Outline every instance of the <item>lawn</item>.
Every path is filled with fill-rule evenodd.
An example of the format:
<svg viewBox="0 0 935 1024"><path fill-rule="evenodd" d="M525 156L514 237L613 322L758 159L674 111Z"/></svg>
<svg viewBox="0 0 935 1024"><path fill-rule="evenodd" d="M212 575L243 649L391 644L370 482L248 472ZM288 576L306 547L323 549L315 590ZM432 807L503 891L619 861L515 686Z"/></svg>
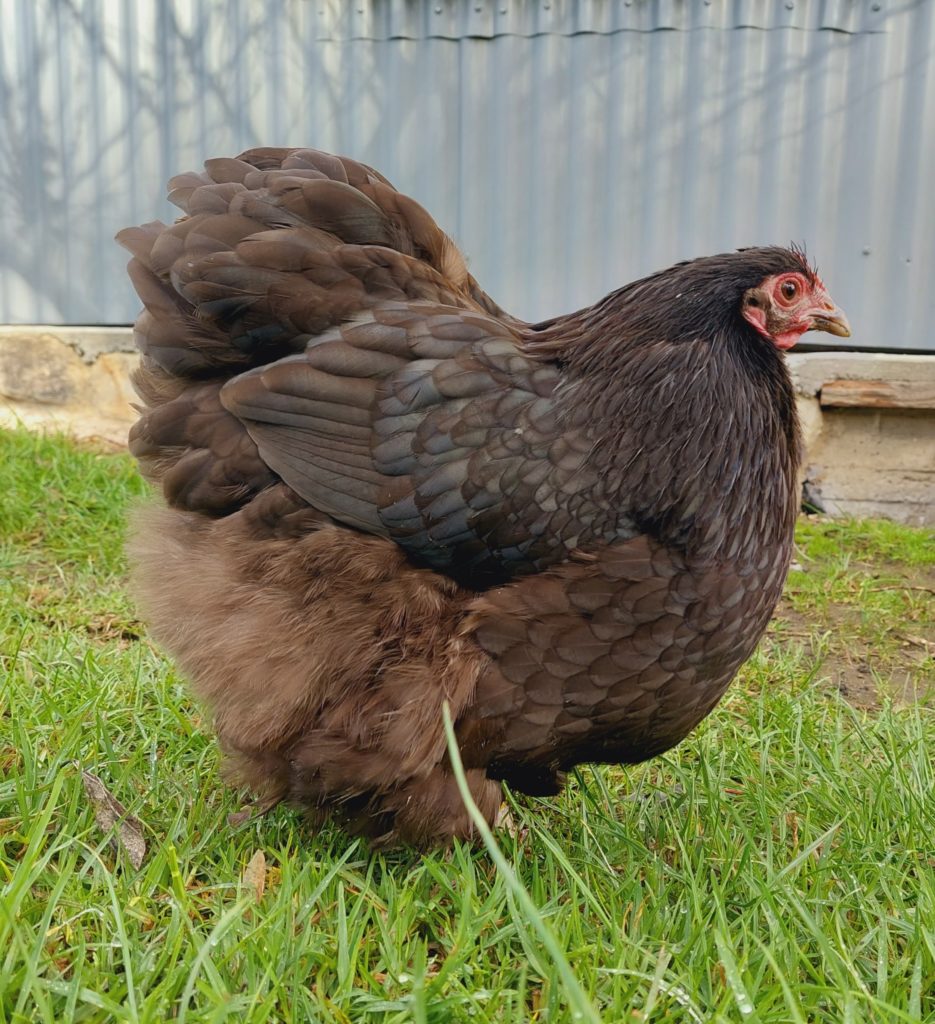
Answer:
<svg viewBox="0 0 935 1024"><path fill-rule="evenodd" d="M935 1021L935 717L926 691L935 686L935 546L930 533L882 523L803 521L786 597L768 636L716 712L677 750L638 768L581 770L560 799L512 799L513 829L496 831L502 865L482 846L429 855L373 853L333 828L315 834L287 808L236 827L226 817L242 805L221 783L209 726L170 664L149 643L125 592L121 548L125 508L146 492L128 459L22 433L0 433L0 965L0 1021L457 1022L870 1022ZM141 823L147 849L140 868L99 829L81 772L92 771Z"/></svg>

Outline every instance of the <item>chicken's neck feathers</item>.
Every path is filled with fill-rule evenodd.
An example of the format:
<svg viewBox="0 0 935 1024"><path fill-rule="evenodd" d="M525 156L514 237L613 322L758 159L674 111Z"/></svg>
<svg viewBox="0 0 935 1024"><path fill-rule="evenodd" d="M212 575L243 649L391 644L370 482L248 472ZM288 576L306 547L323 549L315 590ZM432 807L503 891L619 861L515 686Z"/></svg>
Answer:
<svg viewBox="0 0 935 1024"><path fill-rule="evenodd" d="M623 520L701 563L724 560L743 562L759 559L763 548L789 548L797 507L795 480L801 450L793 387L781 355L767 349L759 337L748 337L745 325L719 326L714 335L673 342L626 336L617 344L606 333L620 328L610 319L600 334L578 314L563 325L557 320L550 325L548 344L564 367L564 380L555 394L563 428L585 428L593 433L588 465L599 470L604 502L619 508ZM556 344L564 333L565 345Z"/></svg>

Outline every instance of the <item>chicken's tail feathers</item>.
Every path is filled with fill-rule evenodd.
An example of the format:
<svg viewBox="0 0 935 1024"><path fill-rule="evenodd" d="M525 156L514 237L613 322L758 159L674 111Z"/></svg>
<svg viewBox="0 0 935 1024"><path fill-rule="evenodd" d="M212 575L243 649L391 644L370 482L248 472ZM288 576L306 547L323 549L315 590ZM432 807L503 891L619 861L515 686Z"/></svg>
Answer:
<svg viewBox="0 0 935 1024"><path fill-rule="evenodd" d="M477 286L456 246L418 203L394 189L384 177L364 164L312 150L256 149L237 157L208 160L204 172L182 174L170 182L170 198L186 215L170 226L157 222L121 231L117 240L131 252L130 277L145 307L135 334L141 352L171 375L196 379L239 372L303 349L311 337L360 316L379 302L422 300L503 314Z"/></svg>
<svg viewBox="0 0 935 1024"><path fill-rule="evenodd" d="M418 203L399 192L377 171L355 161L311 149L251 149L238 157L208 160L202 173L183 173L170 181L169 198L185 215L171 225L155 222L122 230L116 238L133 255L127 270L144 307L134 329L142 359L133 381L146 409L131 433L130 446L149 476L163 484L168 501L177 506L221 513L247 501L269 477L243 425L223 409L217 398L221 387L234 376L304 350L312 340L348 322L367 319L379 303L421 301L499 313L498 307L476 286L457 247Z"/></svg>

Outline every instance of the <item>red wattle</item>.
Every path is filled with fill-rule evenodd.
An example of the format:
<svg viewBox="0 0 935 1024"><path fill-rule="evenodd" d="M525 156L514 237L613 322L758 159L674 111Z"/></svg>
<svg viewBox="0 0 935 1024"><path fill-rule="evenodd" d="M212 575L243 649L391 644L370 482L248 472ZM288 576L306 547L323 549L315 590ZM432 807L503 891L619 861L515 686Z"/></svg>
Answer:
<svg viewBox="0 0 935 1024"><path fill-rule="evenodd" d="M804 329L799 329L788 331L772 337L774 343L780 350L790 350L800 340L801 336L804 332Z"/></svg>

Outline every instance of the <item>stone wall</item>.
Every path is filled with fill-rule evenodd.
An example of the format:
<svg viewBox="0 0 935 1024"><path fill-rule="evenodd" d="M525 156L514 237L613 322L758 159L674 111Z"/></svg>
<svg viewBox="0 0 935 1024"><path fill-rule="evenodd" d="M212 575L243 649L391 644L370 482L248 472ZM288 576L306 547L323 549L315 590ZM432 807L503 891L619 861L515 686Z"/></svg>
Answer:
<svg viewBox="0 0 935 1024"><path fill-rule="evenodd" d="M788 356L797 389L808 454L803 472L810 490L832 515L883 516L910 523L935 523L935 356L897 356L868 353L807 353ZM136 414L131 405L135 398L128 376L136 361L130 328L0 327L0 427L20 423L33 428L58 430L121 448Z"/></svg>
<svg viewBox="0 0 935 1024"><path fill-rule="evenodd" d="M82 439L94 439L115 447L125 446L128 429L137 416L130 403L136 399L128 377L137 360L130 328L11 326L0 328L0 426L24 425L33 428L59 430Z"/></svg>

